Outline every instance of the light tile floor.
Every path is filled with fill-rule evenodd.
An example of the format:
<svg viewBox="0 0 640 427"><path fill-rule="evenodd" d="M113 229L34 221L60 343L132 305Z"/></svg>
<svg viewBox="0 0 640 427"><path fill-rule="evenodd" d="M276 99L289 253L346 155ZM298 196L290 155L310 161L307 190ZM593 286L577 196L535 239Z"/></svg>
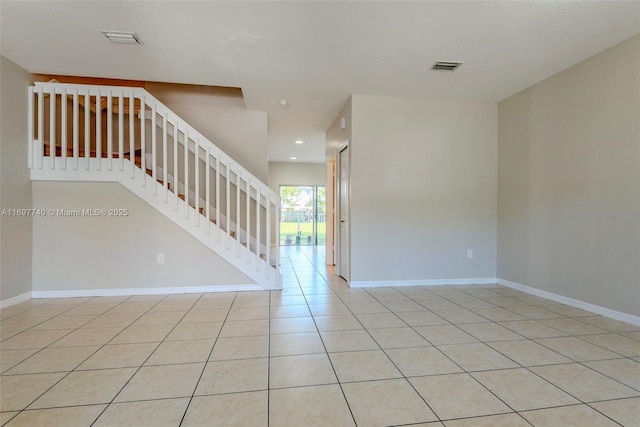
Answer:
<svg viewBox="0 0 640 427"><path fill-rule="evenodd" d="M32 300L0 310L1 425L11 426L293 426L510 426L640 426L640 328L500 286L456 286L350 289L325 266L322 249L289 247L282 250L283 291L265 292L192 294Z"/></svg>

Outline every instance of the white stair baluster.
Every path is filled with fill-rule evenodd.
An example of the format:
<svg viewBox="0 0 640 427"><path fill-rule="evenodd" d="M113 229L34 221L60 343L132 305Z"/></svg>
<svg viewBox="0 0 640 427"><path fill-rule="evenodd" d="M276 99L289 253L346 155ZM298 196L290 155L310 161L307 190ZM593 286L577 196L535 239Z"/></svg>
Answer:
<svg viewBox="0 0 640 427"><path fill-rule="evenodd" d="M96 147L95 147L97 163L97 170L100 171L101 170L102 146L102 100L101 91L98 89L96 97Z"/></svg>
<svg viewBox="0 0 640 427"><path fill-rule="evenodd" d="M88 88L84 98L85 105L84 106L84 114L85 112L84 123L85 128L84 131L84 146L85 154L84 152L85 164L85 169L89 171L90 165L90 109L91 99L90 92Z"/></svg>
<svg viewBox="0 0 640 427"><path fill-rule="evenodd" d="M207 233L209 234L211 229L210 212L210 167L211 169L210 160L210 148L207 146L205 150L205 154L206 158L205 163L205 204L207 227Z"/></svg>
<svg viewBox="0 0 640 427"><path fill-rule="evenodd" d="M269 279L270 262L271 230L270 201L268 197L266 197L266 213L265 217L266 227L265 247L266 251L265 258L266 265L265 270L265 277Z"/></svg>
<svg viewBox="0 0 640 427"><path fill-rule="evenodd" d="M67 166L67 107L66 103L67 99L66 94L66 89L63 87L61 91L61 129L61 144L62 166L63 170L66 170Z"/></svg>
<svg viewBox="0 0 640 427"><path fill-rule="evenodd" d="M188 169L189 155L189 134L188 129L183 129L184 137L184 196L186 204L185 214L185 218L189 219L189 180L188 173L189 167Z"/></svg>
<svg viewBox="0 0 640 427"><path fill-rule="evenodd" d="M173 159L174 163L173 170L173 180L174 188L173 190L175 198L175 207L178 211L179 201L179 186L178 155L178 130L179 132L178 125L177 119L173 126L174 131L173 134Z"/></svg>
<svg viewBox="0 0 640 427"><path fill-rule="evenodd" d="M51 169L55 169L55 157L57 149L56 144L56 94L55 88L50 91L50 118L49 129L50 135L49 154L51 161Z"/></svg>
<svg viewBox="0 0 640 427"><path fill-rule="evenodd" d="M118 145L118 153L120 161L120 171L124 171L124 96L121 91L118 96L118 138L119 136Z"/></svg>
<svg viewBox="0 0 640 427"><path fill-rule="evenodd" d="M230 210L230 184L231 172L229 167L229 163L227 161L226 166L226 220L227 243L226 245L227 249L230 249L231 230L230 215L231 215Z"/></svg>
<svg viewBox="0 0 640 427"><path fill-rule="evenodd" d="M108 169L110 172L113 168L113 122L113 104L112 91L108 91L106 99L107 136L107 149Z"/></svg>
<svg viewBox="0 0 640 427"><path fill-rule="evenodd" d="M250 215L251 209L250 210L251 203L251 199L250 195L251 191L251 179L248 177L246 180L246 229L245 233L247 245L246 258L247 264L249 264L251 260L251 219Z"/></svg>
<svg viewBox="0 0 640 427"><path fill-rule="evenodd" d="M43 169L44 165L43 160L44 162L44 92L42 87L37 87L38 95L38 135L39 161L39 168Z"/></svg>
<svg viewBox="0 0 640 427"><path fill-rule="evenodd" d="M156 173L157 167L157 160L156 156L157 148L157 136L156 113L156 107L154 102L151 107L151 174L153 181L153 194L156 195L157 193L157 187L158 185Z"/></svg>
<svg viewBox="0 0 640 427"><path fill-rule="evenodd" d="M140 99L141 104L140 109L140 133L141 149L141 161L142 177L143 181L142 183L143 187L146 187L147 174L146 171L146 100L144 94Z"/></svg>
<svg viewBox="0 0 640 427"><path fill-rule="evenodd" d="M30 86L28 89L28 118L27 123L28 145L28 156L27 160L29 169L33 168L33 160L34 152L33 148L34 144L34 87Z"/></svg>
<svg viewBox="0 0 640 427"><path fill-rule="evenodd" d="M168 174L167 155L168 157L167 148L167 115L163 114L162 140L162 159L163 183L165 198L165 203L168 203L168 189L169 185L168 180Z"/></svg>
<svg viewBox="0 0 640 427"><path fill-rule="evenodd" d="M73 97L73 147L74 169L78 171L79 153L79 95L77 90L74 90Z"/></svg>
<svg viewBox="0 0 640 427"><path fill-rule="evenodd" d="M129 97L129 152L131 164L131 178L134 179L136 166L135 161L135 153L134 128L134 114L135 112L134 107L135 103L134 92L132 91Z"/></svg>
<svg viewBox="0 0 640 427"><path fill-rule="evenodd" d="M200 213L199 209L200 205L200 198L199 185L200 181L199 168L200 161L199 156L199 139L200 138L196 137L193 139L194 143L194 197L194 205L196 213L195 217L196 225L199 226L200 222Z"/></svg>
<svg viewBox="0 0 640 427"><path fill-rule="evenodd" d="M219 151L216 155L216 202L215 206L216 212L216 223L218 231L217 236L217 241L220 242L221 238L221 233L220 210L220 180L221 176L220 171L220 165L219 158L220 154Z"/></svg>
<svg viewBox="0 0 640 427"><path fill-rule="evenodd" d="M261 212L261 194L259 188L256 187L256 258L256 271L260 271L260 265L261 233L260 235L261 229L261 220L260 216Z"/></svg>

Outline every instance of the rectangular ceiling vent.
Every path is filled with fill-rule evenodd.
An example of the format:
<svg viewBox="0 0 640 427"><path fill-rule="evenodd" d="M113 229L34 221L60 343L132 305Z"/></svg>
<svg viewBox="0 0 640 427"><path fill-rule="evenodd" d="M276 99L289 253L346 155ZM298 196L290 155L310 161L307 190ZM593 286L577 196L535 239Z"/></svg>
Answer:
<svg viewBox="0 0 640 427"><path fill-rule="evenodd" d="M131 32L113 31L108 31L104 30L100 32L102 32L108 40L109 39L112 43L121 44L136 44L140 45L142 43L136 34Z"/></svg>
<svg viewBox="0 0 640 427"><path fill-rule="evenodd" d="M464 63L460 61L438 61L433 65L432 70L453 71L455 70L459 67Z"/></svg>

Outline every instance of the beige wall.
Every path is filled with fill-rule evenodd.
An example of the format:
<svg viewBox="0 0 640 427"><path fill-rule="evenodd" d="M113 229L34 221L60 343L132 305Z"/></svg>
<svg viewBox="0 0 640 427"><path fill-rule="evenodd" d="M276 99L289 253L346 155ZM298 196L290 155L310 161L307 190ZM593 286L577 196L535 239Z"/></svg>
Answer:
<svg viewBox="0 0 640 427"><path fill-rule="evenodd" d="M192 126L215 144L227 154L263 182L267 184L268 174L268 144L267 140L268 124L267 112L251 111L245 108L241 92L236 89L147 82L144 87L148 91Z"/></svg>
<svg viewBox="0 0 640 427"><path fill-rule="evenodd" d="M33 291L44 291L170 287L210 286L254 283L247 277L136 196L117 183L45 182L33 182L34 208L54 209L119 208L130 210L127 217L59 217L50 216L34 218L33 249L34 254L33 275ZM165 253L165 264L158 264L156 260L157 253Z"/></svg>
<svg viewBox="0 0 640 427"><path fill-rule="evenodd" d="M496 278L496 223L497 109L495 103L460 102L354 95L352 99L351 186L351 281L426 280ZM473 249L473 258L467 259L467 249Z"/></svg>
<svg viewBox="0 0 640 427"><path fill-rule="evenodd" d="M0 66L0 210L22 208L27 209L32 207L30 174L27 165L27 88L30 83L29 73L4 57L0 57L1 61ZM15 217L2 215L0 219L0 301L2 301L31 292L32 276L32 217Z"/></svg>
<svg viewBox="0 0 640 427"><path fill-rule="evenodd" d="M640 314L640 37L636 36L499 103L499 157L498 274L500 278L632 315Z"/></svg>
<svg viewBox="0 0 640 427"><path fill-rule="evenodd" d="M276 194L280 194L279 185L319 186L326 186L326 168L324 163L305 163L269 162L269 186Z"/></svg>

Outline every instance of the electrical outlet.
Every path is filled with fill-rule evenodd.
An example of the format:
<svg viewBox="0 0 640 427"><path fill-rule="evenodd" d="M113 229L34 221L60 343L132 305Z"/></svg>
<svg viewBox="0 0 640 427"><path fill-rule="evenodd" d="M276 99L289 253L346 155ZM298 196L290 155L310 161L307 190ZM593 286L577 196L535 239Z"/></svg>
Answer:
<svg viewBox="0 0 640 427"><path fill-rule="evenodd" d="M467 258L473 258L473 251L472 249L468 249L467 252Z"/></svg>
<svg viewBox="0 0 640 427"><path fill-rule="evenodd" d="M157 256L157 263L161 264L165 262L165 254L163 253L158 253Z"/></svg>

